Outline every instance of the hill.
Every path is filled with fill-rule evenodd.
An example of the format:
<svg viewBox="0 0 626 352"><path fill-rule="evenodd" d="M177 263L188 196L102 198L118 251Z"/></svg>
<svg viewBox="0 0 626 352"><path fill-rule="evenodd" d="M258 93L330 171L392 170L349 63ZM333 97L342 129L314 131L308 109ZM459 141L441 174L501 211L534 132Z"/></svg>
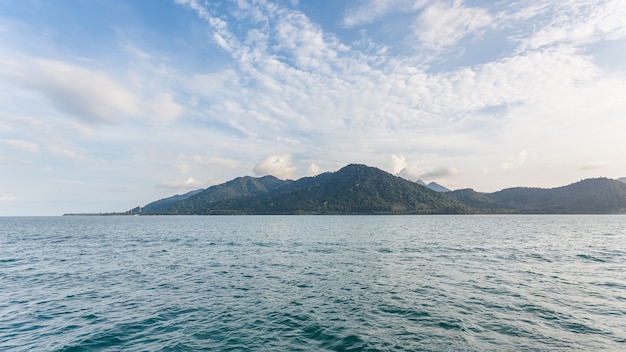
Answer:
<svg viewBox="0 0 626 352"><path fill-rule="evenodd" d="M583 180L570 185L551 189L519 188L512 188L493 193L491 197L503 205L520 213L572 213L576 214L585 213L591 214L614 213L626 213L626 184L606 178L596 178Z"/></svg>
<svg viewBox="0 0 626 352"><path fill-rule="evenodd" d="M307 177L294 181L282 181L268 175L262 178L243 177L208 189L176 204L169 208L155 213L162 214L457 214L473 212L468 207L451 198L422 186L372 167L352 164L345 167L336 172L322 174L315 177Z"/></svg>
<svg viewBox="0 0 626 352"><path fill-rule="evenodd" d="M194 190L181 195L177 195L159 200L155 201L144 206L143 208L139 207L134 209L130 211L132 214L137 213L155 213L169 208L195 195L204 191L203 189L197 189L199 190Z"/></svg>
<svg viewBox="0 0 626 352"><path fill-rule="evenodd" d="M240 177L222 184L210 187L187 198L173 204L166 208L159 209L158 211L146 211L144 207L144 214L170 214L174 215L181 214L202 214L206 213L207 209L211 209L221 202L232 199L247 198L274 190L284 185L293 182L279 179L273 176L266 176L259 178L247 176Z"/></svg>
<svg viewBox="0 0 626 352"><path fill-rule="evenodd" d="M511 188L492 193L479 193L472 190L459 190L448 193L453 198L471 207L481 213L514 213L537 214L607 214L626 213L626 184L619 181L605 178L583 180L570 185L556 188L548 189L521 187Z"/></svg>
<svg viewBox="0 0 626 352"><path fill-rule="evenodd" d="M511 188L492 193L483 193L468 189L444 192L438 192L426 186L397 177L376 168L363 165L351 164L337 171L297 180L281 180L273 176L255 177L240 177L222 184L155 201L140 209L142 214L319 214L550 214L603 214L626 213L626 183L606 178L588 179L566 186L549 189L521 187ZM125 213L137 214L139 207Z"/></svg>
<svg viewBox="0 0 626 352"><path fill-rule="evenodd" d="M472 212L469 208L459 202L427 188L375 168L362 165L353 164L345 167L336 172L301 179L270 192L253 197L231 199L217 204L204 213L211 214L237 213L242 214L459 214Z"/></svg>

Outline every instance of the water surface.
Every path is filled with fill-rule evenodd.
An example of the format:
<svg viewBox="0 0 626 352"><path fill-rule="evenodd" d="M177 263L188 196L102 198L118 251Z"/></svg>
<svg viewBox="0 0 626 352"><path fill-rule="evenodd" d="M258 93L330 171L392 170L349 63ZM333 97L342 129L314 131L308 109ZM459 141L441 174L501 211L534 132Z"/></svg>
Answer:
<svg viewBox="0 0 626 352"><path fill-rule="evenodd" d="M88 217L0 218L0 351L138 351L221 350L286 351L457 351L626 350L626 216L164 216L156 217Z"/></svg>

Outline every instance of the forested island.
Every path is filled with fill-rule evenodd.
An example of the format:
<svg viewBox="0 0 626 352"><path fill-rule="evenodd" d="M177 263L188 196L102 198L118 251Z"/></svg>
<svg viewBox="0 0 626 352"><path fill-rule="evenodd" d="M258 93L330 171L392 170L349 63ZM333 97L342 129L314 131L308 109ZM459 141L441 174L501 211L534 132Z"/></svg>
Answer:
<svg viewBox="0 0 626 352"><path fill-rule="evenodd" d="M299 214L375 215L394 214L626 214L626 184L624 179L616 180L605 178L586 179L570 185L551 189L520 187L506 189L492 193L477 192L471 189L464 189L451 191L434 183L427 185L421 182L414 182L398 177L376 168L357 164L351 164L335 172L327 172L314 177L306 177L296 180L282 180L272 176L256 177L240 177L222 184L155 201L144 206L118 213L98 214L103 215L228 215Z"/></svg>

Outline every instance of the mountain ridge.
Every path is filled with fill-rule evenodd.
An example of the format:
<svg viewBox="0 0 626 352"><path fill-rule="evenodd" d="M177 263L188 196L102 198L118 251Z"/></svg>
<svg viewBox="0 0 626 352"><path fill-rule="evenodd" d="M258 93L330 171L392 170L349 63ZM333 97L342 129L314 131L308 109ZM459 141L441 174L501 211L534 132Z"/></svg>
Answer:
<svg viewBox="0 0 626 352"><path fill-rule="evenodd" d="M513 187L490 193L475 192L472 188L445 192L433 190L429 186L407 180L373 167L359 164L350 164L334 172L328 172L312 177L306 177L296 180L281 180L273 176L253 177L249 176L239 177L221 184L152 202L141 208L135 208L125 214L163 215L262 214L555 214L626 214L626 182L605 178L587 179L565 186L554 188Z"/></svg>

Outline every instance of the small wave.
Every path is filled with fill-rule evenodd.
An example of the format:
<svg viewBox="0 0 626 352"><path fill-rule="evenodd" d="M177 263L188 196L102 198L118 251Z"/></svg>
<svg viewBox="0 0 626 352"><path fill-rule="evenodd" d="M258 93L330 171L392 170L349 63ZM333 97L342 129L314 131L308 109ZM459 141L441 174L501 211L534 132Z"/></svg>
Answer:
<svg viewBox="0 0 626 352"><path fill-rule="evenodd" d="M545 216L522 229L509 226L510 217L449 217L439 217L375 218L382 223L410 222L406 232L373 231L366 218L332 218L333 228L327 227L328 218L280 217L288 225L283 231L273 226L277 217L259 217L252 231L239 217L219 219L199 217L175 219L195 224L196 233L187 226L156 225L165 218L145 218L142 223L106 218L89 218L84 221L102 222L102 227L65 231L77 234L52 245L40 236L14 236L17 242L3 243L0 276L0 313L0 347L1 351L92 351L198 350L333 351L366 350L374 351L459 350L475 351L622 350L626 342L625 279L626 266L623 236L598 237L597 233L617 231L620 221L593 233L572 230L567 224L570 220ZM483 236L478 238L460 230L471 222ZM512 237L502 238L500 228L510 229ZM156 227L148 233L143 226L151 221ZM47 232L46 221L39 220L41 233ZM422 231L437 226L437 232Z"/></svg>
<svg viewBox="0 0 626 352"><path fill-rule="evenodd" d="M578 254L577 257L583 259L596 262L606 262L606 260L590 255L584 254Z"/></svg>
<svg viewBox="0 0 626 352"><path fill-rule="evenodd" d="M446 330L463 330L463 328L461 324L455 321L441 321L437 323L437 326Z"/></svg>

